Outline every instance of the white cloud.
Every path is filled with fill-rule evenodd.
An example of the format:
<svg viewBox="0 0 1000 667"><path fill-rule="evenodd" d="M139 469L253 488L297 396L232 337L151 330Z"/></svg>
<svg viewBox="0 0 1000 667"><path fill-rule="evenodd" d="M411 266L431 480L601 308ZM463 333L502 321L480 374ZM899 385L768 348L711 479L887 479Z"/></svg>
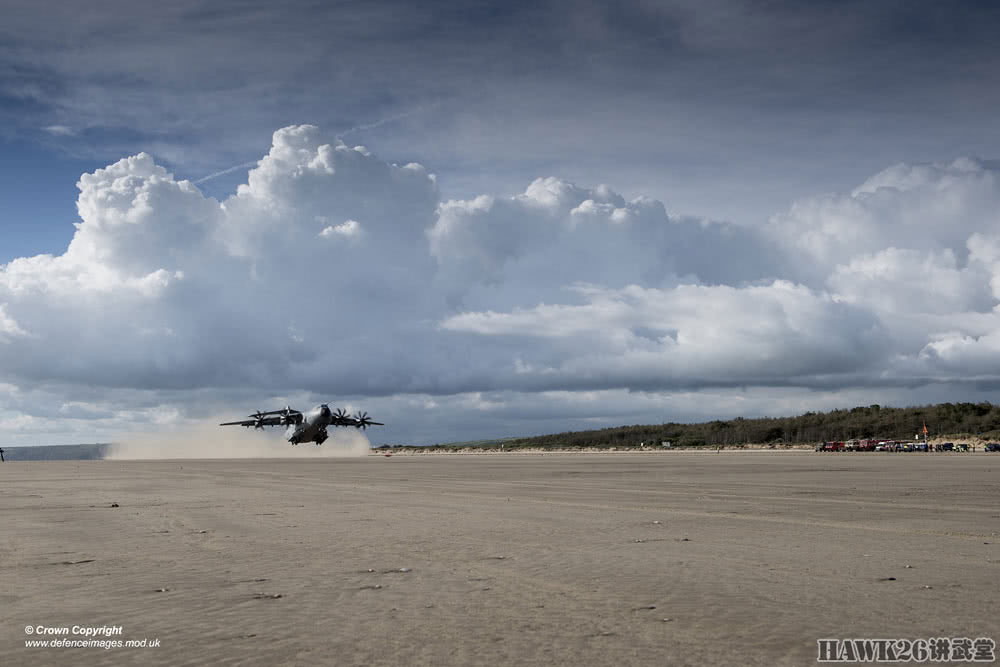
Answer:
<svg viewBox="0 0 1000 667"><path fill-rule="evenodd" d="M815 384L820 377L860 372L879 359L885 346L880 324L870 313L835 301L830 296L782 280L770 284L750 287L684 285L663 289L630 286L619 290L577 288L587 301L581 305L544 305L508 313L481 312L456 315L441 323L445 329L491 336L515 336L545 340L544 344L525 346L525 353L512 362L513 372L524 382L543 388L623 386L658 389L681 386L718 386L760 384Z"/></svg>
<svg viewBox="0 0 1000 667"><path fill-rule="evenodd" d="M523 193L506 199L483 195L471 200L447 201L439 207L437 219L429 234L431 251L442 270L442 279L463 293L473 289L476 283L503 285L508 289L534 290L544 298L548 287L561 287L577 281L619 287L629 284L664 285L681 281L712 284L725 283L733 284L775 276L778 269L771 246L758 234L735 225L668 216L661 202L641 196L629 202L605 184L590 190L552 177L535 179Z"/></svg>
<svg viewBox="0 0 1000 667"><path fill-rule="evenodd" d="M995 389L1000 383L1000 326L1000 318L994 318L994 330L978 335L971 335L962 331L946 331L932 334L929 341L915 354L905 355L893 361L893 375L911 380L978 383L985 389Z"/></svg>
<svg viewBox="0 0 1000 667"><path fill-rule="evenodd" d="M605 185L585 187L554 177L534 179L521 194L441 201L436 178L419 164L392 164L362 147L350 147L309 125L281 128L235 195L217 202L141 153L79 178L78 228L64 254L18 258L0 268L0 390L0 418L31 415L53 433L134 431L137 423L177 422L236 409L237 415L287 401L299 405L337 398L377 413L379 404L404 423L453 410L497 417L534 400L539 419L519 424L554 424L542 413L571 415L570 398L636 390L659 398L751 386L766 394L802 388L828 392L947 382L951 388L1000 382L997 297L1000 292L1000 186L992 163L961 159L945 165L898 165L875 175L851 193L799 201L761 230L671 215L660 200L625 197ZM611 420L629 412L623 408L608 413Z"/></svg>
<svg viewBox="0 0 1000 667"><path fill-rule="evenodd" d="M860 254L874 254L889 248L907 249L937 253L950 249L962 263L966 259L966 243L974 233L996 229L1000 223L1000 172L988 163L970 158L961 158L947 164L897 165L879 172L849 194L814 197L795 202L787 212L773 217L769 224L769 231L776 242L788 249L790 259L803 274L816 278L838 264L846 264Z"/></svg>
<svg viewBox="0 0 1000 667"><path fill-rule="evenodd" d="M320 231L319 236L334 239L339 238L354 241L358 240L361 236L362 232L362 228L359 222L354 220L348 220L338 225L326 227Z"/></svg>
<svg viewBox="0 0 1000 667"><path fill-rule="evenodd" d="M390 345L399 313L406 313L405 325L412 323L434 298L420 287L430 281L434 266L426 250L425 229L431 224L438 198L434 178L418 165L390 165L364 150L324 141L316 128L300 125L276 131L273 146L237 194L221 203L202 194L191 182L178 180L143 153L81 177L77 231L65 254L19 258L0 268L0 303L6 303L4 332L31 331L31 340L8 336L1 359L8 375L21 381L65 381L113 387L161 388L203 386L296 386L302 366L329 363L314 383L364 387L364 368L347 348L373 325L383 334L370 342L377 347ZM373 243L348 249L316 241L325 220L345 220L335 233L356 239L361 233ZM338 373L341 357L350 361L351 370ZM295 322L295 335L287 335L288 322Z"/></svg>
<svg viewBox="0 0 1000 667"><path fill-rule="evenodd" d="M54 136L72 136L77 133L69 126L57 124L54 124L43 127L42 130Z"/></svg>
<svg viewBox="0 0 1000 667"><path fill-rule="evenodd" d="M16 321L9 316L6 312L6 304L0 304L0 343L8 342L10 337L26 336L29 334L21 328Z"/></svg>
<svg viewBox="0 0 1000 667"><path fill-rule="evenodd" d="M836 266L828 280L830 287L845 301L858 304L862 303L887 316L918 314L957 314L969 312L989 312L996 304L989 285L990 274L980 264L974 264L960 268L954 252L948 248L936 252L894 248L888 248L877 253L859 255L846 264Z"/></svg>

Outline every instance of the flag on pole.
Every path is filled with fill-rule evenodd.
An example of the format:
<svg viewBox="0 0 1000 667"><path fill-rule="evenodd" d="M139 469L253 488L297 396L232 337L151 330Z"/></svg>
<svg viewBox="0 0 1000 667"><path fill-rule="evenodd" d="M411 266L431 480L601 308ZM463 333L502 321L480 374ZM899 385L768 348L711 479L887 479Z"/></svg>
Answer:
<svg viewBox="0 0 1000 667"><path fill-rule="evenodd" d="M925 421L923 424L923 431L924 435L926 435L928 434L928 430Z"/></svg>

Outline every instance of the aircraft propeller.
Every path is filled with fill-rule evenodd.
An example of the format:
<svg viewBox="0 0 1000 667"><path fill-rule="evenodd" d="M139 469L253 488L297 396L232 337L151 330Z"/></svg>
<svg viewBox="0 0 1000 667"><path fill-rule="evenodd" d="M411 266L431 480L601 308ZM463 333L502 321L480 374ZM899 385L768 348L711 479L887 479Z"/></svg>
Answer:
<svg viewBox="0 0 1000 667"><path fill-rule="evenodd" d="M365 429L371 425L384 425L369 418L367 412L358 412L354 418L357 423L356 425L358 428Z"/></svg>
<svg viewBox="0 0 1000 667"><path fill-rule="evenodd" d="M262 412L258 409L254 414L247 416L255 420L253 427L256 429L263 429L263 420L265 416Z"/></svg>

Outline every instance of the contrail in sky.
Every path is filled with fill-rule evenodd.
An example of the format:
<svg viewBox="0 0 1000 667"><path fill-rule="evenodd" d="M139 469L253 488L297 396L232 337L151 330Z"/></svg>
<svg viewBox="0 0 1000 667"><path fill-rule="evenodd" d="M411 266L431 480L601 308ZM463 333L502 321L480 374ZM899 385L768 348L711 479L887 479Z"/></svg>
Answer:
<svg viewBox="0 0 1000 667"><path fill-rule="evenodd" d="M218 177L235 171L241 169L257 165L258 161L254 160L227 168L223 170L212 173L192 182L195 184L199 184Z"/></svg>
<svg viewBox="0 0 1000 667"><path fill-rule="evenodd" d="M435 108L440 105L439 101L434 103L417 107L413 109L391 116L380 119L371 123L358 125L338 134L336 138L340 139L352 133L359 131L373 129L379 127L388 123L397 121L416 114Z"/></svg>
<svg viewBox="0 0 1000 667"><path fill-rule="evenodd" d="M397 121L422 112L435 108L440 105L440 101L431 104L422 106L391 116L380 119L370 123L358 125L336 135L336 139L341 139L346 136L355 132L373 129L389 123ZM197 185L238 170L251 167L257 165L259 161L255 160L240 164L215 172L193 181L193 183Z"/></svg>

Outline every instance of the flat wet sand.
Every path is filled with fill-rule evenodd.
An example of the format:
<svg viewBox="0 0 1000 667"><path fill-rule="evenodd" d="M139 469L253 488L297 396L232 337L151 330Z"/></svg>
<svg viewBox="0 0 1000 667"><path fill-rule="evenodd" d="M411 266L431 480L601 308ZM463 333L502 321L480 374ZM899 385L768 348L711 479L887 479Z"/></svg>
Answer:
<svg viewBox="0 0 1000 667"><path fill-rule="evenodd" d="M817 638L1000 636L1000 454L647 453L646 454L364 457L355 459L271 460L32 462L0 464L0 665L148 665L486 665L815 665ZM122 626L121 639L160 639L155 648L25 648L25 626L101 626Z"/></svg>

